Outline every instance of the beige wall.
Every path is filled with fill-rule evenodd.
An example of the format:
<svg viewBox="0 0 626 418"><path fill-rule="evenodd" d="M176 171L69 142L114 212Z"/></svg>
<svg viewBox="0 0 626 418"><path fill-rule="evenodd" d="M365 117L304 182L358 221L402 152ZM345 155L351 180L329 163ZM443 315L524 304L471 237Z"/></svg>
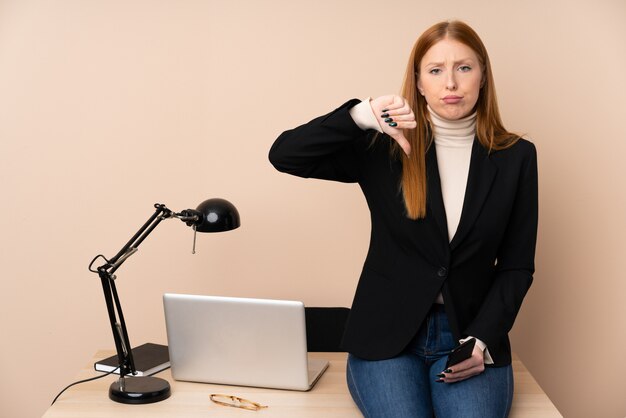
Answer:
<svg viewBox="0 0 626 418"><path fill-rule="evenodd" d="M1 417L37 417L98 349L113 346L98 278L87 271L87 263L98 253L112 256L162 201L178 211L215 196L229 199L240 208L243 228L228 234L199 236L198 255L190 255L191 231L175 220L161 225L119 272L118 284L134 346L147 341L166 342L160 295L165 291L299 299L310 305L349 305L366 248L369 229L367 209L356 186L297 179L274 172L265 157L274 138L282 131L331 110L350 98L398 92L411 44L426 26L446 18L463 18L479 31L491 54L505 122L510 129L527 133L539 148L541 209L536 278L513 332L514 348L566 417L622 417L626 415L624 346L626 338L623 270L626 202L624 156L626 149L624 115L626 52L626 7L624 1L459 1L437 2L399 1L168 1L0 0L0 187L3 215L0 219L0 323Z"/></svg>

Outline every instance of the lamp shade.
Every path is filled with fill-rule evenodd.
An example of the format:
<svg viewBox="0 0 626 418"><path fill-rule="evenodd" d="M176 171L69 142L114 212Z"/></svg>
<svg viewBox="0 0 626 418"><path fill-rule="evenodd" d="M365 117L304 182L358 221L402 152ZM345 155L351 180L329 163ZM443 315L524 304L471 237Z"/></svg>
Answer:
<svg viewBox="0 0 626 418"><path fill-rule="evenodd" d="M197 232L222 232L238 228L240 225L240 216L235 206L227 200L219 198L214 198L203 201L195 210L199 212L200 220L195 223Z"/></svg>

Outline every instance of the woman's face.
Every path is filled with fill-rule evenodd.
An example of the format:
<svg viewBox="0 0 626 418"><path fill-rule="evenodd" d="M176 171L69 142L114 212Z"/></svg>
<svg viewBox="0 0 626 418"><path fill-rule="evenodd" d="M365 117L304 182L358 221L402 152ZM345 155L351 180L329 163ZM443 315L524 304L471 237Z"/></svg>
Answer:
<svg viewBox="0 0 626 418"><path fill-rule="evenodd" d="M423 95L430 106L440 117L451 120L460 119L472 113L479 96L483 80L483 71L476 53L469 47L457 41L446 38L433 45L426 53L422 59L419 70L418 87L419 93Z"/></svg>

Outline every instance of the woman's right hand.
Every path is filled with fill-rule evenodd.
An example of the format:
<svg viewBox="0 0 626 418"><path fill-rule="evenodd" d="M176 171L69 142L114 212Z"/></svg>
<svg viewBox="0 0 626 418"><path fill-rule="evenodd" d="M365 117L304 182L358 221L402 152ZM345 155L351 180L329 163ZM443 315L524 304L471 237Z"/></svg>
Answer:
<svg viewBox="0 0 626 418"><path fill-rule="evenodd" d="M417 127L413 110L410 108L407 102L403 97L396 95L387 95L376 98L370 101L370 105L376 117L383 132L387 134L395 140L408 156L412 150L409 142L404 135L403 129L413 129Z"/></svg>

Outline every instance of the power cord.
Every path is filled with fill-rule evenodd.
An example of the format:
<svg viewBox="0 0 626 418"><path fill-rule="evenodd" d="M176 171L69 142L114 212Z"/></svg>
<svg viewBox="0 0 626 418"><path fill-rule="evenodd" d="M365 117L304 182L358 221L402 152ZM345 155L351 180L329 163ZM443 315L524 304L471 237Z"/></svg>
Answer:
<svg viewBox="0 0 626 418"><path fill-rule="evenodd" d="M77 384L83 383L99 379L107 376L113 373L121 367L119 366L114 369L102 375L78 381L71 384L64 388L54 399L51 404L51 406L53 405L60 396L63 393L68 389L73 386Z"/></svg>

